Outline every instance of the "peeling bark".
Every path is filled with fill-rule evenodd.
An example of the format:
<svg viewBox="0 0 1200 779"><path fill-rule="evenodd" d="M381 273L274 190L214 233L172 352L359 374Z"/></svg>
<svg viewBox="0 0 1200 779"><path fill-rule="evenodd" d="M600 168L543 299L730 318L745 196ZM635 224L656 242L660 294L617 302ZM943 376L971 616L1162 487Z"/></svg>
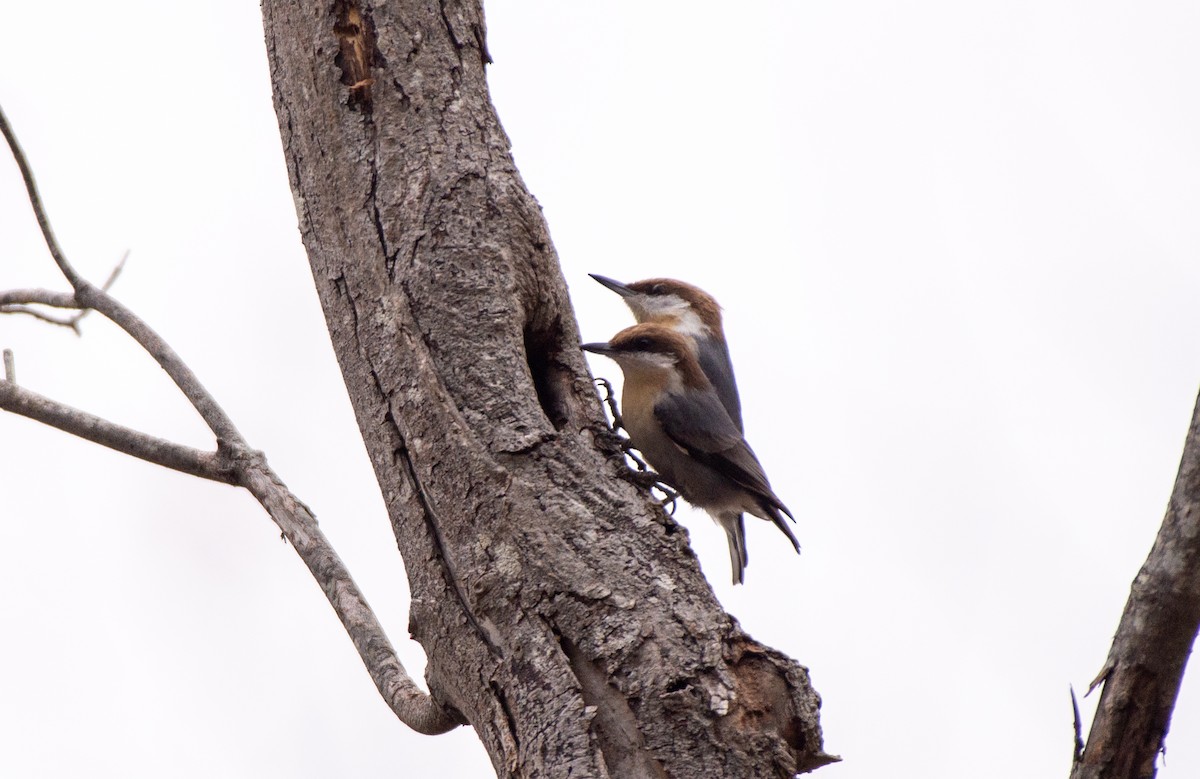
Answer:
<svg viewBox="0 0 1200 779"><path fill-rule="evenodd" d="M610 440L580 349L576 323L541 211L520 180L485 86L487 55L482 9L474 2L319 3L265 0L263 10L276 107L303 238L340 366L386 503L412 588L411 631L427 652L430 692L474 726L501 777L784 777L825 764L818 713L820 703L803 666L749 638L719 606L678 526L622 476L626 467Z"/></svg>

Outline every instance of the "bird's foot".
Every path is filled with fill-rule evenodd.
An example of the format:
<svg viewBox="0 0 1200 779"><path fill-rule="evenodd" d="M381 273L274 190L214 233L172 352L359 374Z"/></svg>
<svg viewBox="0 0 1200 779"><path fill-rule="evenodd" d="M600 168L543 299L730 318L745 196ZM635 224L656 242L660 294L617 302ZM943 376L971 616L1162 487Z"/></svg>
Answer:
<svg viewBox="0 0 1200 779"><path fill-rule="evenodd" d="M611 383L603 377L594 379L594 384L602 391L601 402L606 408L610 417L609 426L613 433L624 430L624 424L620 412L616 398L615 391Z"/></svg>
<svg viewBox="0 0 1200 779"><path fill-rule="evenodd" d="M602 392L600 400L607 410L610 418L607 438L613 449L620 451L626 466L626 474L628 479L643 489L647 489L667 513L673 515L680 494L662 479L660 475L654 472L641 456L626 433L612 384L606 378L594 378L594 383Z"/></svg>
<svg viewBox="0 0 1200 779"><path fill-rule="evenodd" d="M626 455L637 463L639 467L627 469L626 478L638 486L650 492L652 497L662 506L667 513L673 515L680 494L664 480L662 476L651 470L635 455L627 452Z"/></svg>

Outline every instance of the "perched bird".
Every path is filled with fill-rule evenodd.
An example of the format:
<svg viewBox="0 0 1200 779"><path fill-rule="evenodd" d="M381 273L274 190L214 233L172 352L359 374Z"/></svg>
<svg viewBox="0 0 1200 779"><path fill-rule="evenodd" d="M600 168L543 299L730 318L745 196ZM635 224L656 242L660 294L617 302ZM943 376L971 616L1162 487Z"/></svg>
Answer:
<svg viewBox="0 0 1200 779"><path fill-rule="evenodd" d="M714 388L722 404L739 431L743 430L739 396L722 325L721 310L715 299L695 286L678 280L662 278L642 280L627 285L597 274L589 274L593 279L622 297L638 323L652 322L665 325L693 341L700 367Z"/></svg>
<svg viewBox="0 0 1200 779"><path fill-rule="evenodd" d="M738 429L700 365L693 342L667 325L647 322L620 331L608 342L583 344L582 349L616 360L625 376L622 398L622 415L632 442L645 456L648 462L692 504L708 512L727 534L734 583L743 583L748 557L745 549L743 511L771 521L785 534L799 553L800 546L782 516L793 517L771 488L760 463Z"/></svg>

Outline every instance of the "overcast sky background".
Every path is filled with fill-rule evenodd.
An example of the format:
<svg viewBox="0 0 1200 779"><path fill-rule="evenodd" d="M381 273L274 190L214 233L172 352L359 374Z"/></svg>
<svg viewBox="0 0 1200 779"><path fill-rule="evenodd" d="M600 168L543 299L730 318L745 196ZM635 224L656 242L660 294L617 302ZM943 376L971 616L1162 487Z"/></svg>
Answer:
<svg viewBox="0 0 1200 779"><path fill-rule="evenodd" d="M586 340L602 340L631 321L620 301L585 275L681 277L721 300L743 397L747 435L799 523L800 559L774 527L752 520L746 586L730 587L724 536L702 513L679 512L720 600L754 636L805 663L823 700L826 748L846 761L818 772L824 779L1066 777L1072 746L1069 684L1082 690L1101 667L1128 590L1162 519L1200 379L1200 5L1182 2L928 2L566 3L505 0L487 5L493 98L524 177L546 213ZM383 704L317 586L258 505L244 493L153 467L11 415L0 414L0 630L0 775L15 777L478 777L492 768L470 729L431 739L407 732ZM0 60L0 100L27 150L61 241L81 272L99 282L127 248L132 254L115 292L174 345L297 494L312 506L417 676L424 670L420 647L407 639L407 583L331 350L299 238L273 110L257 5L219 2L57 2L52 20L38 4L8 4ZM205 429L153 362L97 315L79 338L23 318L0 318L0 346L14 348L22 385L156 435L208 447ZM0 160L0 288L65 287L43 249L14 164ZM1200 689L1193 668L1176 711L1163 779L1200 777ZM595 359L596 373L619 378L615 365Z"/></svg>

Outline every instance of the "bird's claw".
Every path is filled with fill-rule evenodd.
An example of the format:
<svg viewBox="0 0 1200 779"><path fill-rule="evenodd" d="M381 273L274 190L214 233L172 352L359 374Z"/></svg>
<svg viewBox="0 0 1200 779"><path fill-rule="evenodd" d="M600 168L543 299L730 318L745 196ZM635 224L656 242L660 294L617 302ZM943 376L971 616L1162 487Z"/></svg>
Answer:
<svg viewBox="0 0 1200 779"><path fill-rule="evenodd" d="M664 481L660 475L646 467L644 463L634 455L626 453L639 464L639 469L627 468L626 478L636 485L650 492L667 513L673 515L679 494L674 488Z"/></svg>
<svg viewBox="0 0 1200 779"><path fill-rule="evenodd" d="M618 406L614 389L611 383L606 379L602 377L594 379L594 384L604 391L601 398L602 404L606 407L611 418L610 425L610 429L616 432L620 430L624 430L624 424Z"/></svg>
<svg viewBox="0 0 1200 779"><path fill-rule="evenodd" d="M606 378L594 378L594 384L603 391L601 400L611 418L607 438L615 449L619 449L626 467L626 475L629 480L643 489L648 490L669 515L673 515L679 498L679 493L664 481L660 475L654 472L637 451L630 438L624 432L624 425L612 385Z"/></svg>
<svg viewBox="0 0 1200 779"><path fill-rule="evenodd" d="M664 482L660 481L651 487L652 495L654 490L662 493L663 497L659 499L659 503L667 514L673 516L677 505L677 501L680 496L678 492Z"/></svg>

